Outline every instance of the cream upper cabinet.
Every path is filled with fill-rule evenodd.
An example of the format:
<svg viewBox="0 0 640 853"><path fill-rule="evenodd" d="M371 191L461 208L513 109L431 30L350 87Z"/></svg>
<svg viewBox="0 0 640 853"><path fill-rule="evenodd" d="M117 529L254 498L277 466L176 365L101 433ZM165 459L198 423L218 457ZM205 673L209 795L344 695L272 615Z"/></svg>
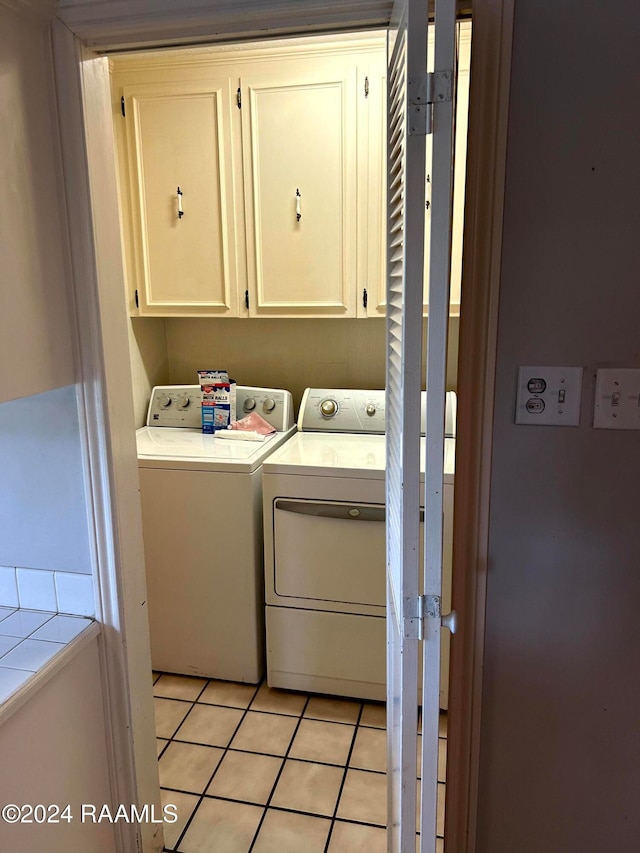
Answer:
<svg viewBox="0 0 640 853"><path fill-rule="evenodd" d="M367 316L365 292L373 278L369 251L380 251L382 220L382 145L384 130L381 90L385 60L385 40L379 33L331 39L308 39L286 44L201 49L112 58L112 86L120 181L121 211L131 315L147 316L342 317ZM380 207L374 237L370 233L371 205ZM371 174L378 184L370 188Z"/></svg>
<svg viewBox="0 0 640 853"><path fill-rule="evenodd" d="M343 57L283 63L266 63L241 78L242 106L243 164L247 234L247 264L250 316L307 316L353 317L356 313L357 243L357 185L358 153L357 140L356 63Z"/></svg>
<svg viewBox="0 0 640 853"><path fill-rule="evenodd" d="M386 310L386 76L377 64L371 73L377 84L370 94L369 137L369 214L367 230L369 250L368 254L367 277L368 283L367 316L385 316ZM460 310L461 290L467 131L468 123L469 85L471 42L471 22L460 22L458 29L458 66L455 138L450 308L451 316L457 316ZM431 136L426 137L427 182L425 189L425 228L429 234L431 205L430 192ZM425 281L429 271L429 241L425 239ZM429 61L432 71L434 51L433 35L430 30L429 45ZM424 316L428 315L427 292L425 287Z"/></svg>
<svg viewBox="0 0 640 853"><path fill-rule="evenodd" d="M235 199L234 160L232 129L236 87L229 77L210 74L205 79L140 83L123 86L125 117L127 184L130 208L130 246L128 270L137 311L142 316L238 316L237 219L241 214Z"/></svg>

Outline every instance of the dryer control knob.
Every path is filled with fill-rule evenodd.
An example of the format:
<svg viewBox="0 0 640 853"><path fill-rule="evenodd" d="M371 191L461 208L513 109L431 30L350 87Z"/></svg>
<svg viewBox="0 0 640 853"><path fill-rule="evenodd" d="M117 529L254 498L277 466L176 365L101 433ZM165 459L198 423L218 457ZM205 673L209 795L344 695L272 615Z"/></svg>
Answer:
<svg viewBox="0 0 640 853"><path fill-rule="evenodd" d="M247 398L244 402L243 408L245 412L249 412L256 408L256 400L253 398Z"/></svg>
<svg viewBox="0 0 640 853"><path fill-rule="evenodd" d="M186 409L190 404L190 398L186 395L185 395L179 399L179 408L184 409Z"/></svg>
<svg viewBox="0 0 640 853"><path fill-rule="evenodd" d="M332 417L337 413L338 407L336 401L332 399L326 399L321 402L320 406L320 410L323 417L328 418Z"/></svg>
<svg viewBox="0 0 640 853"><path fill-rule="evenodd" d="M375 415L376 411L376 405L372 403L371 403L366 406L365 411L368 416L372 416Z"/></svg>
<svg viewBox="0 0 640 853"><path fill-rule="evenodd" d="M159 397L159 400L161 407L166 408L170 406L172 401L170 396L166 394L164 394Z"/></svg>
<svg viewBox="0 0 640 853"><path fill-rule="evenodd" d="M263 404L263 408L265 412L272 412L275 408L276 403L275 402L272 398L269 398L265 400Z"/></svg>

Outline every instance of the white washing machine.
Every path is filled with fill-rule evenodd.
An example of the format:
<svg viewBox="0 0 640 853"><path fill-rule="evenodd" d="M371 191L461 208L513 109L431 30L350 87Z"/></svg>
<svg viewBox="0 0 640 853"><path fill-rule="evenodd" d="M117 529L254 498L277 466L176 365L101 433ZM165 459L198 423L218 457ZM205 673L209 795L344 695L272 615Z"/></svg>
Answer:
<svg viewBox="0 0 640 853"><path fill-rule="evenodd" d="M269 686L377 700L386 698L385 561L385 396L383 391L307 389L300 407L297 434L267 460L263 467L266 607L267 677ZM444 541L443 612L450 610L456 397L452 391L447 396L447 436L445 443L444 489ZM447 708L449 636L443 631L442 656L441 707ZM424 438L420 466L424 480Z"/></svg>
<svg viewBox="0 0 640 853"><path fill-rule="evenodd" d="M262 679L264 670L264 590L262 520L262 466L265 459L295 431L291 394L286 390L243 387L237 389L237 417L255 410L278 431L261 442L224 439L201 433L200 386L166 386L153 388L146 426L136 432L141 494L152 662L155 670L256 683Z"/></svg>

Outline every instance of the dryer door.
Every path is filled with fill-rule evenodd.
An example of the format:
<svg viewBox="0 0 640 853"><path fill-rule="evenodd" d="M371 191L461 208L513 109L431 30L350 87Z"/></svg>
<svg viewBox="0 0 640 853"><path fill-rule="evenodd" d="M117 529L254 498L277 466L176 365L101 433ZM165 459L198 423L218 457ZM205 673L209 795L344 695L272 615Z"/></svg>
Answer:
<svg viewBox="0 0 640 853"><path fill-rule="evenodd" d="M383 613L385 604L385 506L369 504L276 499L274 506L275 569L275 590L277 595L302 599L358 605L378 605Z"/></svg>

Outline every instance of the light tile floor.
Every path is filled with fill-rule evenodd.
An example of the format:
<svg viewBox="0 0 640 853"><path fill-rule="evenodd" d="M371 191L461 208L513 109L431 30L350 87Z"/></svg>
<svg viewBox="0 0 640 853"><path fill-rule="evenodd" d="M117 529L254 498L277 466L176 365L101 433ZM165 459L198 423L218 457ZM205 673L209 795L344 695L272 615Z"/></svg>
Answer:
<svg viewBox="0 0 640 853"><path fill-rule="evenodd" d="M162 801L177 806L178 820L173 824L165 823L165 850L183 853L373 853L386 852L386 716L384 704L337 699L270 689L266 684L255 686L154 672L154 698ZM438 836L443 836L446 759L446 714L441 716L438 780Z"/></svg>

